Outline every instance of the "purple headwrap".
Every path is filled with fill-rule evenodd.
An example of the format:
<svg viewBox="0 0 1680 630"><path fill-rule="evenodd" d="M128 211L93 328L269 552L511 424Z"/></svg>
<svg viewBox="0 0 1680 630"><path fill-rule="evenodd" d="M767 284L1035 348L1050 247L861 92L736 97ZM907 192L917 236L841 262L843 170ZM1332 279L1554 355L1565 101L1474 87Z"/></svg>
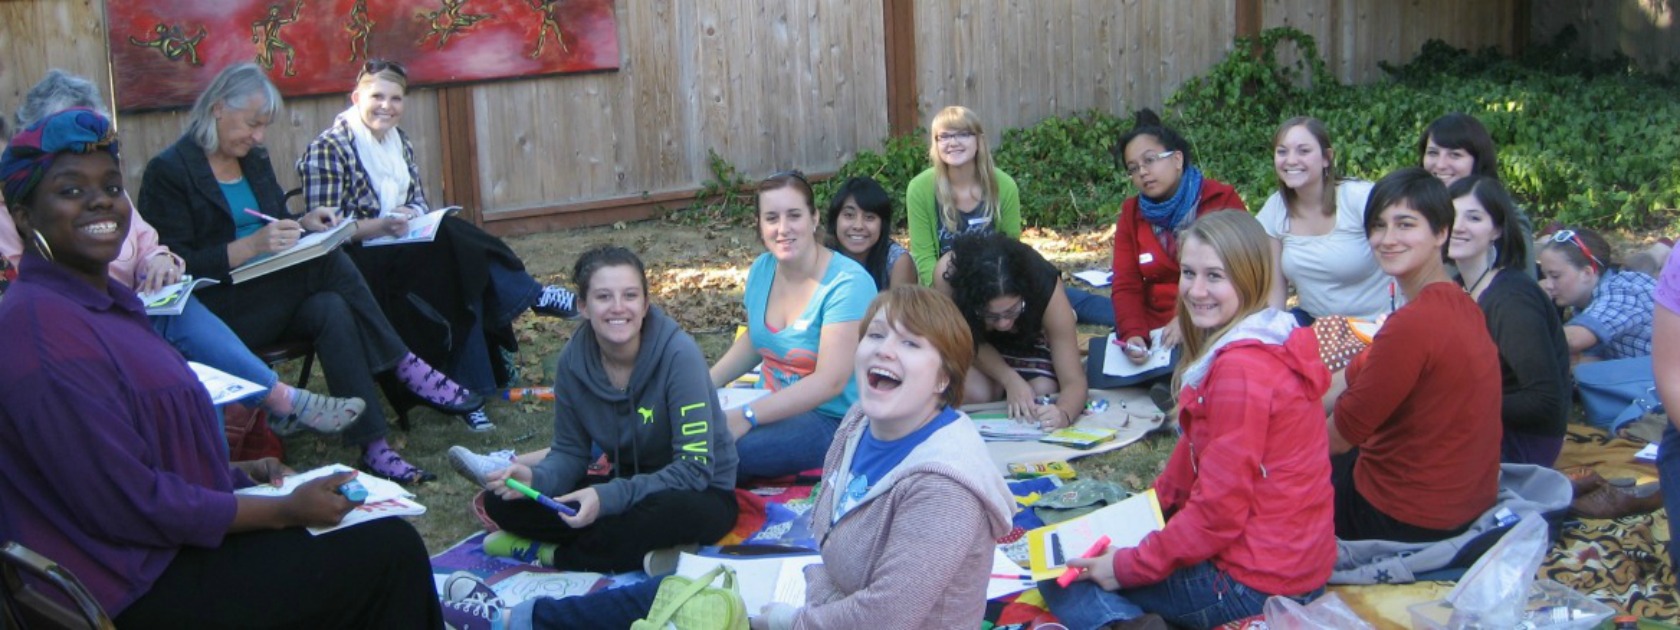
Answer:
<svg viewBox="0 0 1680 630"><path fill-rule="evenodd" d="M118 142L108 119L90 109L82 108L71 108L48 115L15 135L0 156L0 191L9 205L19 205L30 195L58 155L65 153L87 154L97 151L108 151L114 159L118 159Z"/></svg>

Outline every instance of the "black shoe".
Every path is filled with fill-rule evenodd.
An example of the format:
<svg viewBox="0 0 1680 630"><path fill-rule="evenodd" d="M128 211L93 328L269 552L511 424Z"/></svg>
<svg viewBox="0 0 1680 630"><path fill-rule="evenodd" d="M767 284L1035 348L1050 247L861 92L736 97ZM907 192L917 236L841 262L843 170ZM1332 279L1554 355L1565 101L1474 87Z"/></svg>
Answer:
<svg viewBox="0 0 1680 630"><path fill-rule="evenodd" d="M531 307L532 311L539 314L560 317L566 319L576 319L579 315L576 306L576 297L574 293L558 285L546 285L543 289L536 303Z"/></svg>
<svg viewBox="0 0 1680 630"><path fill-rule="evenodd" d="M382 465L390 470L383 470L368 461L366 453L360 458L358 468L368 474L404 485L416 485L437 480L435 474L413 465L405 460L395 450L385 450L384 454L385 460Z"/></svg>
<svg viewBox="0 0 1680 630"><path fill-rule="evenodd" d="M1163 413L1167 413L1171 411L1176 403L1175 397L1171 389L1171 385L1166 381L1157 381L1149 388L1149 396L1152 401Z"/></svg>
<svg viewBox="0 0 1680 630"><path fill-rule="evenodd" d="M426 397L410 392L415 400L421 404L447 415L465 415L483 408L487 402L484 396L476 393L463 391L462 396L450 402L439 402L431 400Z"/></svg>

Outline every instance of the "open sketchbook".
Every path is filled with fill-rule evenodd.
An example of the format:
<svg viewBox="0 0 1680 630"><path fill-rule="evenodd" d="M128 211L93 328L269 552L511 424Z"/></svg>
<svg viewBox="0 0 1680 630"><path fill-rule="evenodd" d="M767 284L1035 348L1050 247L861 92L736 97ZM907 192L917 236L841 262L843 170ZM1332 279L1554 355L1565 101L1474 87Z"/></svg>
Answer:
<svg viewBox="0 0 1680 630"><path fill-rule="evenodd" d="M1032 530L1026 533L1031 574L1034 580L1055 579L1065 569L1068 559L1080 557L1102 536L1108 536L1112 547L1124 548L1138 545L1149 533L1158 531L1164 527L1164 519L1155 491L1151 489L1120 502L1105 507L1080 517Z"/></svg>
<svg viewBox="0 0 1680 630"><path fill-rule="evenodd" d="M184 275L179 282L161 287L158 291L138 294L149 316L172 316L181 314L189 297L196 288L200 286L219 284L218 280L207 278L194 278L190 275Z"/></svg>
<svg viewBox="0 0 1680 630"><path fill-rule="evenodd" d="M254 258L228 272L231 280L235 284L263 276L324 255L340 245L356 233L356 220L344 220L334 227L325 231L311 233L304 236L292 247L271 255Z"/></svg>
<svg viewBox="0 0 1680 630"><path fill-rule="evenodd" d="M798 607L804 606L806 591L805 567L823 562L821 556L816 554L772 557L699 555L685 552L679 556L676 573L685 577L698 578L718 565L727 565L735 570L737 583L749 615L756 615L767 603L778 602Z"/></svg>
<svg viewBox="0 0 1680 630"><path fill-rule="evenodd" d="M423 514L427 508L411 500L413 495L396 483L367 474L357 475L356 480L367 489L368 495L363 503L347 513L338 525L326 527L311 527L307 530L313 535L318 535L380 518L399 516L413 516ZM332 464L285 478L282 487L278 488L264 484L238 490L236 494L252 496L282 496L289 495L305 482L338 472L346 472L352 469L342 464Z"/></svg>
<svg viewBox="0 0 1680 630"><path fill-rule="evenodd" d="M461 206L451 206L430 212L410 220L407 225L408 230L405 234L366 239L361 242L364 247L369 247L433 241L444 218L459 211Z"/></svg>

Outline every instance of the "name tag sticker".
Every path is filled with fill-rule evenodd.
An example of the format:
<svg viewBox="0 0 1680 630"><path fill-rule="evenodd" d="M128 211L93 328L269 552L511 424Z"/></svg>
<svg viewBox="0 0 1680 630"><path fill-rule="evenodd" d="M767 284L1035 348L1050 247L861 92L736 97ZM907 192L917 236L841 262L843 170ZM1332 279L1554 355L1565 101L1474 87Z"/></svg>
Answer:
<svg viewBox="0 0 1680 630"><path fill-rule="evenodd" d="M1149 264L1153 262L1153 257L1152 253L1146 253L1139 254L1138 260L1140 265Z"/></svg>
<svg viewBox="0 0 1680 630"><path fill-rule="evenodd" d="M808 329L812 321L808 319L801 319L795 321L791 327L793 329L799 331L804 331Z"/></svg>
<svg viewBox="0 0 1680 630"><path fill-rule="evenodd" d="M991 221L991 217L987 216L971 218L967 222L970 227L983 226L989 224Z"/></svg>

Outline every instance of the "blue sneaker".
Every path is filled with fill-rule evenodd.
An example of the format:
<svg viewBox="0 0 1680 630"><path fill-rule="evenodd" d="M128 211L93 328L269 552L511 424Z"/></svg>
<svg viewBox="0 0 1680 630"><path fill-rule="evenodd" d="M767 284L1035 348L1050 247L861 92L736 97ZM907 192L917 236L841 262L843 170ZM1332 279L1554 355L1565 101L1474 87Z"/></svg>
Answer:
<svg viewBox="0 0 1680 630"><path fill-rule="evenodd" d="M503 612L506 608L502 599L484 582L476 576L466 571L456 571L444 583L441 603L446 627L452 630L500 630L503 626Z"/></svg>

